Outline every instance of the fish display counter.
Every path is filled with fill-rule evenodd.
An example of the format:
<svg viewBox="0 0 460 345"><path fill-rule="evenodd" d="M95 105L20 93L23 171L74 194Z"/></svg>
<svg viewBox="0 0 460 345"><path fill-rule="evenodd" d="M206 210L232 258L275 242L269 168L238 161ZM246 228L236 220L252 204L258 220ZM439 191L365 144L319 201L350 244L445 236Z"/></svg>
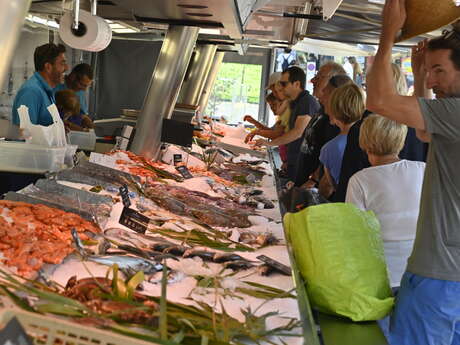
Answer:
<svg viewBox="0 0 460 345"><path fill-rule="evenodd" d="M126 151L115 151L104 155L92 154L88 161L81 161L74 168L61 171L18 192L5 194L6 199L0 202L0 247L2 264L0 287L17 308L72 322L76 325L101 329L130 337L159 344L307 344L298 301L290 259L284 235L272 165L267 154L250 155L250 150L240 141L247 153L235 153L213 144L199 145L198 140L190 150L170 145L163 151L161 160L153 161ZM238 144L234 137L231 145Z"/></svg>

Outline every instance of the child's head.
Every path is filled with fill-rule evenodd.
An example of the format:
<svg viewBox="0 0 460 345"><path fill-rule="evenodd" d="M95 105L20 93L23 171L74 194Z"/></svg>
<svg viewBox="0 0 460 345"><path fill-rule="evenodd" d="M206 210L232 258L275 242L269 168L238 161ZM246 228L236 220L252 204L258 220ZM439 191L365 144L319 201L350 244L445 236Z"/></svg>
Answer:
<svg viewBox="0 0 460 345"><path fill-rule="evenodd" d="M280 102L278 98L277 99L273 93L271 93L266 96L266 101L270 107L272 111L272 112L276 114L276 111L278 106Z"/></svg>
<svg viewBox="0 0 460 345"><path fill-rule="evenodd" d="M72 90L66 89L68 90L64 90L56 92L55 97L56 101L56 105L62 117L63 116L69 115L71 116L80 115L80 106L78 98L76 94Z"/></svg>

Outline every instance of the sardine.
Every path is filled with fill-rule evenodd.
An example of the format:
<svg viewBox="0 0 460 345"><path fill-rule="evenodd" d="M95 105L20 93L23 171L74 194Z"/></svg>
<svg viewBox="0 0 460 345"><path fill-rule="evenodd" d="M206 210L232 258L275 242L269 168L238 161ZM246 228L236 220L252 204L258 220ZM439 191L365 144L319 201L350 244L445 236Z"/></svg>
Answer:
<svg viewBox="0 0 460 345"><path fill-rule="evenodd" d="M247 260L239 255L234 253L216 253L213 258L213 261L217 263L222 263L232 261Z"/></svg>
<svg viewBox="0 0 460 345"><path fill-rule="evenodd" d="M199 257L205 261L213 261L215 253L216 252L204 251L206 250L201 250L189 249L191 250L187 250L183 255L183 258L186 258Z"/></svg>
<svg viewBox="0 0 460 345"><path fill-rule="evenodd" d="M162 252L167 249L171 247L176 246L174 243L163 240L162 241L157 243L153 243L150 247L155 251Z"/></svg>
<svg viewBox="0 0 460 345"><path fill-rule="evenodd" d="M223 267L228 268L236 271L249 269L250 268L254 267L254 266L250 261L246 260L239 260L235 261L230 261L225 263Z"/></svg>
<svg viewBox="0 0 460 345"><path fill-rule="evenodd" d="M176 245L167 248L163 250L163 253L168 254L170 254L178 256L182 256L189 248L184 246Z"/></svg>

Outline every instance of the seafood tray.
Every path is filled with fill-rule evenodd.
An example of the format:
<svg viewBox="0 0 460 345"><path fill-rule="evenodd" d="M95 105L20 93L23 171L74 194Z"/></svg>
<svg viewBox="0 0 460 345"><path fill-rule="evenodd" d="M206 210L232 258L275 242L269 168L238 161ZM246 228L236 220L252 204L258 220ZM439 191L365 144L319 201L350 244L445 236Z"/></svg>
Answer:
<svg viewBox="0 0 460 345"><path fill-rule="evenodd" d="M229 144L221 142L216 142L215 144L216 146L231 152L235 154L249 154L253 156L265 159L267 158L267 154L266 151L258 151L249 149L242 147Z"/></svg>
<svg viewBox="0 0 460 345"><path fill-rule="evenodd" d="M32 195L23 194L15 192L9 192L5 194L5 200L20 202L25 202L31 204L40 204L48 206L53 208L57 208L62 210L66 212L74 213L89 221L94 221L93 213L80 209L72 207L65 206L65 205L58 202L54 202L47 200L35 197Z"/></svg>
<svg viewBox="0 0 460 345"><path fill-rule="evenodd" d="M16 307L3 309L0 313L0 324L2 327L14 317L16 317L23 327L28 335L32 337L35 345L58 345L67 344L90 345L124 345L128 344L133 345L146 345L159 344L152 342L148 342L120 335L115 333L81 325L55 317L32 313L18 309Z"/></svg>
<svg viewBox="0 0 460 345"><path fill-rule="evenodd" d="M116 184L103 179L98 177L94 177L75 171L75 167L74 169L68 169L59 171L56 175L56 178L61 181L65 181L84 184L95 186L101 186L104 188L108 188L108 187L116 189L118 188Z"/></svg>
<svg viewBox="0 0 460 345"><path fill-rule="evenodd" d="M97 164L85 161L81 161L77 166L76 169L92 176L99 176L114 180L114 182L118 182L122 184L125 183L125 179L132 180L136 182L140 183L140 178L134 175L118 170L107 167Z"/></svg>
<svg viewBox="0 0 460 345"><path fill-rule="evenodd" d="M50 193L54 193L66 196L74 199L79 200L84 203L93 204L106 204L110 206L113 204L111 197L94 193L63 185L58 183L54 180L46 179L38 179L35 184L39 189Z"/></svg>

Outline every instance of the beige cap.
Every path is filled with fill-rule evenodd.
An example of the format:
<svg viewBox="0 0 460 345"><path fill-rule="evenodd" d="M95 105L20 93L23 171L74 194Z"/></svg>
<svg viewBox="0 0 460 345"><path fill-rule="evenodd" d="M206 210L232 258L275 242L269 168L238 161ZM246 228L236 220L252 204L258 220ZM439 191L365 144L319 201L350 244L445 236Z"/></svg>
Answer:
<svg viewBox="0 0 460 345"><path fill-rule="evenodd" d="M402 29L401 37L397 40L398 42L435 30L452 23L453 22L460 18L460 6L457 7L454 0L406 0L406 10L407 16L406 21Z"/></svg>
<svg viewBox="0 0 460 345"><path fill-rule="evenodd" d="M269 85L265 88L268 89L282 79L281 78L282 73L280 72L275 72L270 75L268 84Z"/></svg>

